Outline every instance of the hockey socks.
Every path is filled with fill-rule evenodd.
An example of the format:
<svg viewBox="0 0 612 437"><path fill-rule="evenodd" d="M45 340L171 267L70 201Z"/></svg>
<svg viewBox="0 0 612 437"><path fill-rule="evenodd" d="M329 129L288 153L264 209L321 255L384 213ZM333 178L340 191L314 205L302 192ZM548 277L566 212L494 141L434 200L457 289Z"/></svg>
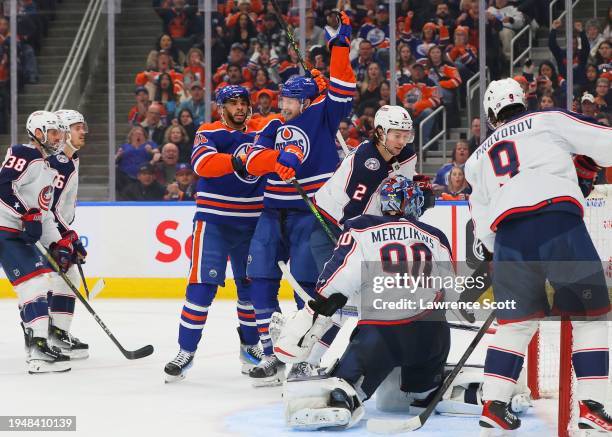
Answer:
<svg viewBox="0 0 612 437"><path fill-rule="evenodd" d="M255 310L251 301L251 281L245 277L241 279L236 279L237 292L238 296L237 309L237 315L239 320L241 341L247 345L256 345L259 341L259 335L257 329Z"/></svg>
<svg viewBox="0 0 612 437"><path fill-rule="evenodd" d="M577 380L577 400L592 400L602 404L606 402L609 367L609 349L608 328L606 318L596 319L581 321L572 321L573 348L572 361Z"/></svg>
<svg viewBox="0 0 612 437"><path fill-rule="evenodd" d="M178 341L182 350L194 353L201 338L203 329L207 319L208 311L217 290L217 285L197 283L187 285L186 299L181 313L179 331L179 337Z"/></svg>
<svg viewBox="0 0 612 437"><path fill-rule="evenodd" d="M523 365L526 348L536 329L537 321L525 321L521 322L504 324L499 326L493 340L488 348L485 363L484 373L483 400L497 400L507 404L511 398Z"/></svg>
<svg viewBox="0 0 612 437"><path fill-rule="evenodd" d="M278 292L280 284L280 279L273 279L253 278L250 287L251 295L251 299L254 307L258 333L265 355L269 356L273 354L273 346L269 331L269 326L272 313L279 311Z"/></svg>
<svg viewBox="0 0 612 437"><path fill-rule="evenodd" d="M52 292L49 302L49 314L52 320L52 324L56 327L64 331L69 332L72 321L75 307L76 297L72 294Z"/></svg>
<svg viewBox="0 0 612 437"><path fill-rule="evenodd" d="M47 338L48 332L49 311L47 298L48 282L44 276L37 276L15 286L14 287L19 299L19 303L20 315L25 327L32 329L32 337L43 338Z"/></svg>

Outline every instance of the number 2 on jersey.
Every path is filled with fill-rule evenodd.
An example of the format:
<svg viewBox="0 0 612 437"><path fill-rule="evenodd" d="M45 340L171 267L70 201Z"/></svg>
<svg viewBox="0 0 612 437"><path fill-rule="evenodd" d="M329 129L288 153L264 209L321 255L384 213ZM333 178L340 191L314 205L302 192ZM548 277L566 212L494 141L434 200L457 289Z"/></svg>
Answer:
<svg viewBox="0 0 612 437"><path fill-rule="evenodd" d="M508 176L511 178L518 174L520 164L515 142L511 141L500 141L492 146L488 151L488 154L492 164L495 173L497 177L503 177Z"/></svg>

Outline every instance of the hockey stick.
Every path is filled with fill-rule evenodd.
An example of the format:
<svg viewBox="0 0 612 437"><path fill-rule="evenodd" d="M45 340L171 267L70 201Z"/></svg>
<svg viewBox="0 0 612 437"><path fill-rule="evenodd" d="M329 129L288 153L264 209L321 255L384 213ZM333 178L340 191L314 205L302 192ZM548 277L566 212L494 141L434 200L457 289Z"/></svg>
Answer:
<svg viewBox="0 0 612 437"><path fill-rule="evenodd" d="M97 296L102 290L105 286L105 282L102 278L97 281L94 285L90 292L87 284L82 267L82 263L77 263L78 268L88 300L91 300Z"/></svg>
<svg viewBox="0 0 612 437"><path fill-rule="evenodd" d="M337 244L337 239L333 233L316 207L308 197L306 193L303 188L295 178L290 181L294 186L300 195L311 211L315 216L319 222L325 232L330 239L334 244Z"/></svg>
<svg viewBox="0 0 612 437"><path fill-rule="evenodd" d="M77 261L77 267L82 280L86 295L88 301L90 298L90 292L87 285L82 267L80 262Z"/></svg>
<svg viewBox="0 0 612 437"><path fill-rule="evenodd" d="M383 434L399 433L417 430L423 426L434 411L437 405L456 377L457 376L493 321L495 317L495 312L491 312L487 318L457 364L448 376L429 404L423 412L419 415L406 420L372 419L368 420L367 425L367 430L374 433Z"/></svg>
<svg viewBox="0 0 612 437"><path fill-rule="evenodd" d="M296 53L298 60L304 71L306 76L310 75L310 71L308 69L297 44L293 30L290 26L283 18L282 12L276 0L271 0L272 5L274 10L277 17L277 20L285 33L289 43L293 49ZM336 133L336 138L344 152L347 156L350 152L342 136L338 130Z"/></svg>
<svg viewBox="0 0 612 437"><path fill-rule="evenodd" d="M113 342L120 350L125 357L130 360L143 358L152 354L154 350L153 345L148 345L134 351L129 351L125 349L103 322L85 298L81 295L79 291L66 275L66 274L62 272L55 260L41 242L37 241L35 245L38 250L46 259L52 267L55 272L59 274L73 292L94 318L100 326Z"/></svg>

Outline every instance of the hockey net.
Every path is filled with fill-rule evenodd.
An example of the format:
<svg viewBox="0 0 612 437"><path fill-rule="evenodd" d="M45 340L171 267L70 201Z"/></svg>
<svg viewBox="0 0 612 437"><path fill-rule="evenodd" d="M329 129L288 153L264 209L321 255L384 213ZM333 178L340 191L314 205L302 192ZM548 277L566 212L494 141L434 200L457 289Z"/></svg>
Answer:
<svg viewBox="0 0 612 437"><path fill-rule="evenodd" d="M539 328L529 346L527 360L527 380L533 399L547 399L551 409L557 409L556 417L559 437L570 437L578 434L577 421L578 413L577 400L572 397L576 387L576 382L571 363L572 345L572 335L571 322L563 320L559 322L549 321L540 322ZM604 269L609 290L612 290L612 185L598 185L587 200L587 208L585 212L585 222L593 241L604 264ZM608 381L608 402L612 401L612 384ZM608 322L609 339L612 339L612 323Z"/></svg>

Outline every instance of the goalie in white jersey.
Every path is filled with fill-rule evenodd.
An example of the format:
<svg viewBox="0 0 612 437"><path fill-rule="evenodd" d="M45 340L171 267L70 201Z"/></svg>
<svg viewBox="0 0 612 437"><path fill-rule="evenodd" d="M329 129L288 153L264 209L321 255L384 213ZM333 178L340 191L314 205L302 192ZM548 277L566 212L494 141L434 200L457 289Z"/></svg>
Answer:
<svg viewBox="0 0 612 437"><path fill-rule="evenodd" d="M58 349L48 344L49 316L47 293L51 289L48 275L52 270L33 244L39 241L48 248L57 261L72 256L73 247L69 241L61 237L50 209L53 201L54 185L58 172L49 166L48 157L60 152L63 142L63 135L57 115L46 111L38 111L31 114L25 124L31 142L27 144L17 144L10 147L0 170L0 263L18 296L20 314L26 338L28 371L31 373L60 372L70 370L69 358Z"/></svg>
<svg viewBox="0 0 612 437"><path fill-rule="evenodd" d="M585 202L584 195L588 195L600 166L612 166L612 128L590 123L573 113L560 110L527 112L522 87L511 78L492 82L485 93L484 104L489 122L496 129L471 156L465 166L466 178L472 187L470 202L476 235L493 254L493 292L497 301L515 300L517 309L497 310L496 315L500 326L487 352L483 397L485 401L480 422L484 432L492 428L517 429L521 421L508 409L508 403L523 364L525 350L537 327L537 319L550 315L572 316L573 334L573 349L572 360L577 379L577 398L580 409L579 427L612 431L612 422L604 407L608 382L609 341L607 323L610 313L610 302L600 259L588 233L582 218ZM548 303L545 286L547 279L555 290L552 307Z"/></svg>
<svg viewBox="0 0 612 437"><path fill-rule="evenodd" d="M48 157L49 165L59 173L54 184L54 197L51 209L57 222L57 226L62 238L70 241L74 249L72 257L62 258L60 266L74 285L78 288L81 282L81 278L75 263L82 263L87 254L76 231L70 228L75 216L78 186L79 157L78 153L85 144L85 140L88 130L87 125L82 114L74 110L60 110L55 112L65 133L65 140L63 150L59 153ZM49 329L50 333L49 338L50 344L57 347L72 359L83 359L89 356L89 346L70 334L70 328L73 317L76 298L70 288L57 272L50 275L52 286L49 296Z"/></svg>
<svg viewBox="0 0 612 437"><path fill-rule="evenodd" d="M333 426L353 426L363 415L362 401L369 398L395 367L402 367L402 390L426 396L437 389L441 382L450 345L449 327L443 315L426 308L426 303L443 302L445 291L438 287L420 287L411 295L405 288L397 289L392 296L390 290L376 291L377 278L389 279L396 273L408 272L411 277L453 275L451 261L452 257L449 243L443 232L434 227L417 221L424 211L425 197L419 186L401 175L384 181L380 190L382 216L364 215L347 221L331 259L325 266L317 284L318 296L301 310L287 318L274 347L275 354L284 362L298 362L309 354L312 347L331 323L331 316L350 299L355 297L361 301L359 321L346 351L338 364L330 373L330 378L287 382L284 395L288 425L300 428L321 428ZM415 308L381 309L382 301L399 302L393 298L411 297L411 301L418 304Z"/></svg>

